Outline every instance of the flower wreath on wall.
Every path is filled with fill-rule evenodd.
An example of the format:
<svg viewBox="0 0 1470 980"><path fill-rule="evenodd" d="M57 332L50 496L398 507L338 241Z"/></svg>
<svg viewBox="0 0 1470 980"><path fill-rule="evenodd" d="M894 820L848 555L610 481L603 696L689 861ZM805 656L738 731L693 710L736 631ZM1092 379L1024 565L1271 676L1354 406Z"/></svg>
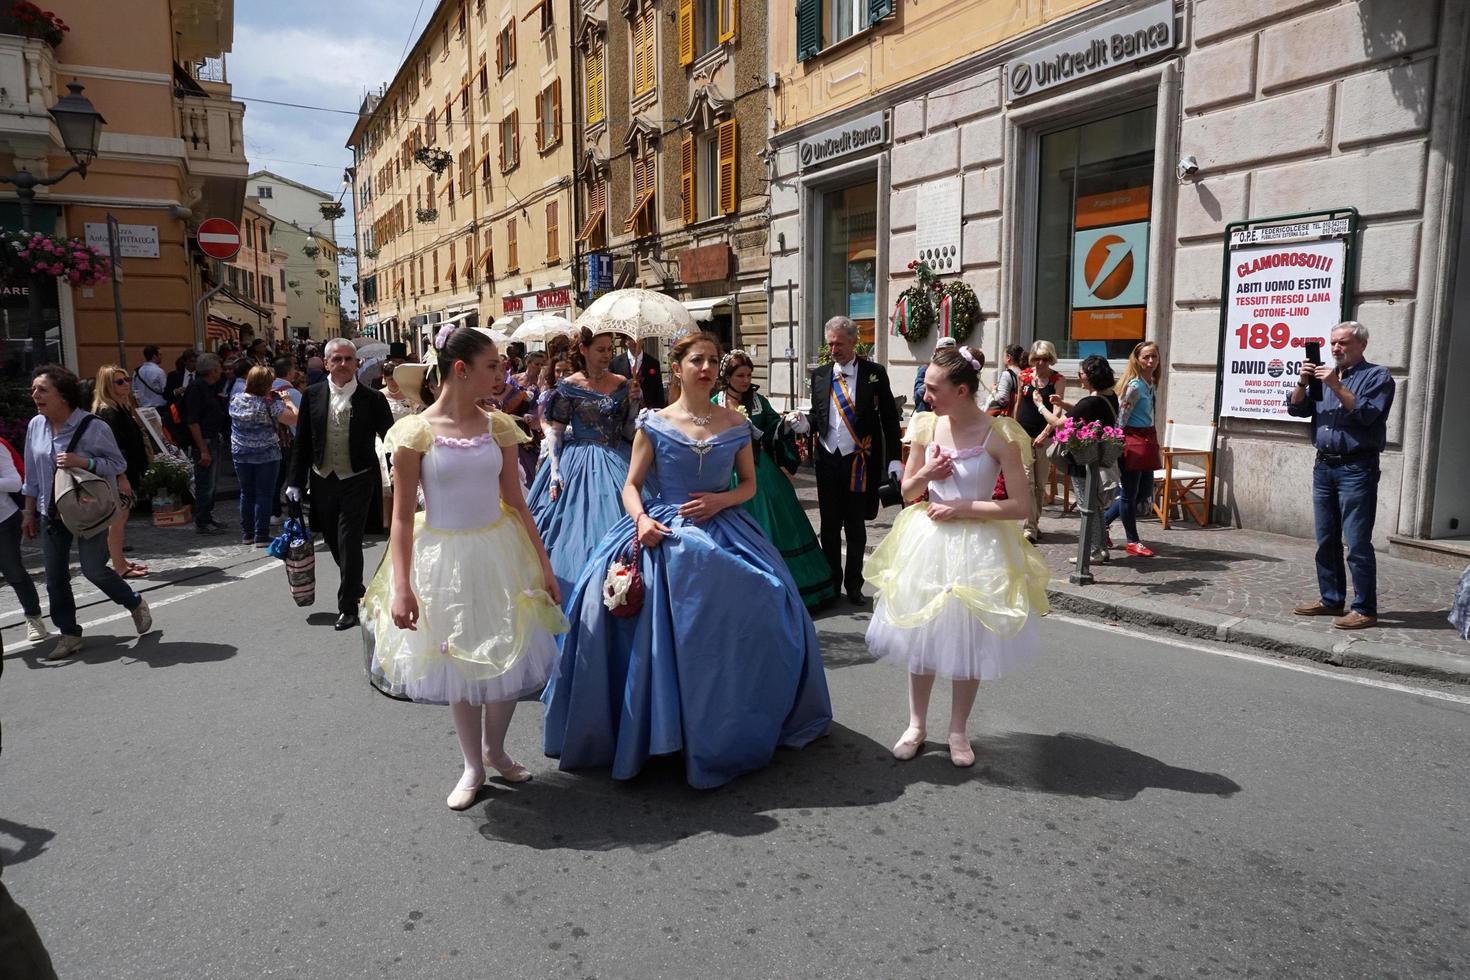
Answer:
<svg viewBox="0 0 1470 980"><path fill-rule="evenodd" d="M92 286L108 281L111 275L110 260L100 251L80 239L56 237L32 232L0 231L0 282L13 285L25 284L34 276L64 278L71 286Z"/></svg>
<svg viewBox="0 0 1470 980"><path fill-rule="evenodd" d="M915 261L907 266L916 272L916 281L899 294L893 317L893 333L912 343L922 342L936 326L940 337L952 337L958 342L964 342L972 335L981 318L978 300L972 288L960 278L944 284L926 263Z"/></svg>

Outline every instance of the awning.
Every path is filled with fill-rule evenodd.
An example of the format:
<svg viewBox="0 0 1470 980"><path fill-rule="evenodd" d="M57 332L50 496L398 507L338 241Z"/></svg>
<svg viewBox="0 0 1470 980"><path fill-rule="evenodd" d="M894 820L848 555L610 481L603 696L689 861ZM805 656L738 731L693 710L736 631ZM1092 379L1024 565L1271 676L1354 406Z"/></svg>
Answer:
<svg viewBox="0 0 1470 980"><path fill-rule="evenodd" d="M650 206L656 189L651 188L644 191L634 203L633 208L626 218L624 224L624 232L633 233L638 223L639 219Z"/></svg>
<svg viewBox="0 0 1470 980"><path fill-rule="evenodd" d="M512 330L514 326L518 325L522 318L522 314L508 314L500 316L494 320L491 325L491 329L508 333Z"/></svg>
<svg viewBox="0 0 1470 980"><path fill-rule="evenodd" d="M730 299L727 295L720 297L681 301L696 322L707 322L713 319L714 315L728 313L730 309Z"/></svg>
<svg viewBox="0 0 1470 980"><path fill-rule="evenodd" d="M584 243L589 241L595 233L601 229L604 218L604 211L601 207L592 212L576 239L577 243Z"/></svg>

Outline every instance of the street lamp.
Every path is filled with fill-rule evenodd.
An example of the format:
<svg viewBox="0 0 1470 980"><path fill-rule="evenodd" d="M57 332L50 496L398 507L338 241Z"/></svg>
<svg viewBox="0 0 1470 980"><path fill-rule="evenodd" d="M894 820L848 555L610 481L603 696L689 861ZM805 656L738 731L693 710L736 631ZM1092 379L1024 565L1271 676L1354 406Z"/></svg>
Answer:
<svg viewBox="0 0 1470 980"><path fill-rule="evenodd" d="M61 173L50 177L37 177L24 169L15 174L0 177L0 182L15 186L21 214L22 230L30 233L33 229L33 208L37 187L55 185L75 172L85 179L88 168L98 154L101 130L106 121L88 99L82 95L84 87L76 82L68 83L69 94L61 98L49 111L61 137L64 148L74 161L74 165ZM42 320L40 277L32 274L28 289L28 310L30 339L38 362L44 357L46 346L45 330Z"/></svg>

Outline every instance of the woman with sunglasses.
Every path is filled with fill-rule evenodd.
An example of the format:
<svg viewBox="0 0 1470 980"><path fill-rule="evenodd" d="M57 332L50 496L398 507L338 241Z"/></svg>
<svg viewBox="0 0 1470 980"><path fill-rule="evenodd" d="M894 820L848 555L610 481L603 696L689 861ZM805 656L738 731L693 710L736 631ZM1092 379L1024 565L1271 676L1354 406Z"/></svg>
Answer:
<svg viewBox="0 0 1470 980"><path fill-rule="evenodd" d="M118 575L125 579L142 578L150 572L147 566L132 562L126 557L124 547L126 523L136 500L135 488L140 485L151 458L142 424L138 416L129 373L117 365L109 364L101 367L96 376L92 412L109 426L127 464L126 472L117 477L117 490L122 505L108 533L108 542L111 564Z"/></svg>

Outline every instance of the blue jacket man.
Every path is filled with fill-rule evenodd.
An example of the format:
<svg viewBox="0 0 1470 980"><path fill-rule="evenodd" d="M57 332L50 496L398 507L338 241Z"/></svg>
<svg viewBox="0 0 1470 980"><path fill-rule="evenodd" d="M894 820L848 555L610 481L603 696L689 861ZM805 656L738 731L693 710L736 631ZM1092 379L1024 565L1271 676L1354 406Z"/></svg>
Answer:
<svg viewBox="0 0 1470 980"><path fill-rule="evenodd" d="M1333 616L1335 628L1346 630L1369 628L1377 624L1376 561L1372 540L1376 513L1381 453L1386 445L1386 423L1395 392L1395 383L1387 369L1363 359L1370 333L1363 324L1350 320L1334 327L1331 336L1332 365L1304 364L1298 383L1287 399L1287 410L1291 416L1310 419L1316 458L1313 473L1314 518L1317 547L1316 560L1320 600L1297 606L1294 611L1299 616ZM1347 611L1343 543L1345 538L1354 594L1351 611ZM1308 383L1314 378L1322 382L1322 398L1314 400L1309 396Z"/></svg>

